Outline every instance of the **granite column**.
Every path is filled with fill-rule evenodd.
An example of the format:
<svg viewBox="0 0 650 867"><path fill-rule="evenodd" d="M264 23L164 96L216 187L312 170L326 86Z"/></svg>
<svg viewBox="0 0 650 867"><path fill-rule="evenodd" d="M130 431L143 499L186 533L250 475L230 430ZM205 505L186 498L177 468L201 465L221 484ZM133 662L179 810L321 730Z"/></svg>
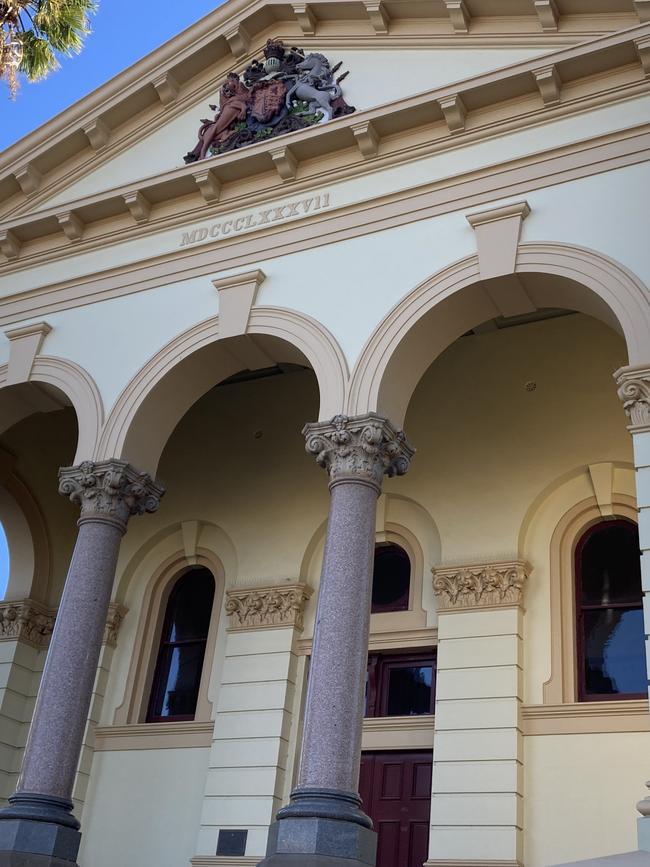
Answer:
<svg viewBox="0 0 650 867"><path fill-rule="evenodd" d="M71 798L108 611L121 539L130 516L157 509L163 490L122 460L99 462L61 469L59 491L80 506L79 530L39 690L18 784L7 809L0 811L0 864L24 867L70 867L76 860L80 842L79 824L72 814Z"/></svg>
<svg viewBox="0 0 650 867"><path fill-rule="evenodd" d="M402 433L396 431L386 419L370 414L353 418L338 416L327 423L308 424L304 430L308 450L328 472L331 497L307 696L298 786L292 793L289 805L280 810L270 830L265 867L278 867L322 867L375 865L376 840L370 819L361 811L358 786L370 616L376 506L384 475L401 475L407 471L413 452Z"/></svg>
<svg viewBox="0 0 650 867"><path fill-rule="evenodd" d="M641 553L641 569L646 645L646 659L650 661L650 364L622 367L614 373L614 377L619 387L618 394L622 402L630 423L628 429L633 436L634 459L636 474L636 479L639 537ZM638 819L638 846L641 851L650 852L650 795L638 803L637 808L641 815ZM648 685L650 693L650 680Z"/></svg>

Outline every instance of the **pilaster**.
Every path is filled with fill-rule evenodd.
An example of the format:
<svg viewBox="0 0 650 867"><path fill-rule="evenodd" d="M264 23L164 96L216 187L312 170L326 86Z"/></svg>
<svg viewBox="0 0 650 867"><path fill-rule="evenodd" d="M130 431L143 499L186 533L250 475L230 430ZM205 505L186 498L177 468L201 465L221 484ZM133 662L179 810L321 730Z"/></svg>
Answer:
<svg viewBox="0 0 650 867"><path fill-rule="evenodd" d="M4 735L0 749L0 800L6 801L15 788L40 681L56 618L56 611L30 599L0 603L0 722ZM73 797L76 814L80 817L85 797L93 750L93 729L100 717L110 665L120 626L127 612L125 608L117 603L111 603L104 633L104 638L82 750L82 756L77 773Z"/></svg>
<svg viewBox="0 0 650 867"><path fill-rule="evenodd" d="M646 656L648 669L650 673L650 364L619 368L614 374L618 387L618 394L629 422L628 430L632 433L636 479L639 538L641 553L641 566L646 644ZM638 803L637 808L641 814L638 822L639 850L650 852L650 795Z"/></svg>
<svg viewBox="0 0 650 867"><path fill-rule="evenodd" d="M529 570L525 562L510 561L435 568L433 584L438 610L438 652L430 842L428 867L448 867L453 864L518 865L523 859L523 747L521 720L523 650L522 633L523 614L522 605L523 589Z"/></svg>
<svg viewBox="0 0 650 867"><path fill-rule="evenodd" d="M225 609L229 617L221 682L215 713L214 735L211 747L197 848L197 859L208 864L216 854L219 830L244 829L248 832L244 855L262 857L265 851L268 828L277 809L288 796L290 787L289 746L297 724L294 713L299 660L294 643L302 630L305 605L313 590L299 581L270 586L234 587L227 591Z"/></svg>

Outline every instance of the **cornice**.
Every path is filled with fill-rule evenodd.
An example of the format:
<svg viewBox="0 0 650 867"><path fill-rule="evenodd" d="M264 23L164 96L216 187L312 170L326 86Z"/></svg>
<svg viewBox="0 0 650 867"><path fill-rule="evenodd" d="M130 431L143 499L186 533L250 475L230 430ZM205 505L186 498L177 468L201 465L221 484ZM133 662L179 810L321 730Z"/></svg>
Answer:
<svg viewBox="0 0 650 867"><path fill-rule="evenodd" d="M383 42L398 47L430 40L457 45L462 43L483 44L556 44L567 41L575 43L590 37L633 25L640 19L624 0L609 0L605 14L560 16L557 29L551 33L536 16L530 0L511 0L511 15L472 19L465 30L457 28L441 3L437 18L434 7L425 0L413 0L401 7L402 17L386 19L385 26L378 27L375 7L360 0L331 0L315 5L306 3L303 16L281 0L231 0L8 149L0 162L0 197L6 199L22 191L31 194L39 187L48 188L48 172L91 148L96 152L87 165L93 168L114 154L114 145L129 137L140 115L150 115L155 123L169 118L196 88L197 80L223 75L257 51L269 34L316 48L341 47L356 39L359 46L372 48ZM236 33L246 32L246 40L237 40ZM421 7L433 17L423 16ZM305 19L313 23L305 29Z"/></svg>
<svg viewBox="0 0 650 867"><path fill-rule="evenodd" d="M64 215L60 205L0 223L1 247L9 261L8 269L22 268L44 259L48 261L164 230L196 218L198 204L205 219L232 207L242 208L271 195L286 195L315 185L369 173L396 162L412 161L425 155L571 115L650 92L650 80L644 78L636 44L640 38L650 36L650 24L546 56L543 62L559 69L565 91L561 103L546 104L541 97L533 74L540 61L527 61L332 121L325 125L287 135L282 140L298 160L297 180L283 180L277 173L269 144L262 143L188 166L67 203ZM450 125L444 109L446 97L460 96L469 107L462 130ZM366 143L358 134L359 123L372 126L377 156L368 158ZM208 169L220 192L218 198L202 195L203 176ZM138 201L147 202L147 207L133 210ZM424 128L423 117L431 121ZM70 225L75 235L70 241Z"/></svg>
<svg viewBox="0 0 650 867"><path fill-rule="evenodd" d="M521 196L534 190L650 160L650 124L628 130L617 131L511 160L498 166L488 166L349 205L289 224L274 226L214 244L180 248L172 252L153 256L143 262L129 263L105 270L20 292L3 300L0 326L8 326L24 320L166 285L182 280L213 274L221 269L254 266L262 259L273 258L438 216L460 209L465 210L511 196Z"/></svg>

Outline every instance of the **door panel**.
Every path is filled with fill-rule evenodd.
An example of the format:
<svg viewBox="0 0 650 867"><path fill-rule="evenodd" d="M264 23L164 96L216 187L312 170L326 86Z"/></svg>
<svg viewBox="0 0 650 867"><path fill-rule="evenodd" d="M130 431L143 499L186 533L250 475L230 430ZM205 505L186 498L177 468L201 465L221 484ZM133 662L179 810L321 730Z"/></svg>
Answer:
<svg viewBox="0 0 650 867"><path fill-rule="evenodd" d="M377 867L422 867L428 856L429 815L430 811L432 764L432 752L395 752L364 753L362 757L360 779L360 792L365 812L371 817L378 835Z"/></svg>

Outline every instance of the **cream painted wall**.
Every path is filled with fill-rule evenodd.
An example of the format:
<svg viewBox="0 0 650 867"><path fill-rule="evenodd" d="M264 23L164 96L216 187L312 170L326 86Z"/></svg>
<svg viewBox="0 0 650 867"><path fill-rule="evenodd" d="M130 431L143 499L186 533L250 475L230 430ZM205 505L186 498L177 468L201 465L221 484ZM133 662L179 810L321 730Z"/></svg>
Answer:
<svg viewBox="0 0 650 867"><path fill-rule="evenodd" d="M512 64L548 52L550 48L473 49L367 50L347 50L321 49L317 46L312 50L321 51L334 63L343 60L342 70L351 72L344 85L344 94L349 104L363 110ZM173 120L146 136L125 153L107 161L104 165L45 202L41 207L50 207L183 166L183 155L194 147L201 118L213 116L208 104L217 100L221 79L214 78L214 95L190 107Z"/></svg>
<svg viewBox="0 0 650 867"><path fill-rule="evenodd" d="M419 283L447 265L475 252L475 237L462 211L347 241L257 263L268 276L258 295L258 304L295 308L317 319L335 335L352 367L367 338L391 308ZM69 358L84 367L98 383L107 410L137 370L167 342L184 329L218 312L218 298L208 276L46 316L53 329L43 343L43 353ZM650 164L641 164L527 194L532 211L523 225L522 242L556 241L576 243L614 257L650 286L650 268L640 236L643 224L641 191L650 185ZM0 361L8 358L9 342L0 336ZM574 206L578 199L586 204L578 216ZM115 336L119 335L120 351L115 353ZM102 326L97 328L97 317L101 310ZM304 286L309 274L309 292Z"/></svg>
<svg viewBox="0 0 650 867"><path fill-rule="evenodd" d="M626 852L636 849L636 816L635 805L647 792L643 784L647 771L647 757L650 752L650 733L629 733L529 737L525 739L525 867L540 867L582 859Z"/></svg>
<svg viewBox="0 0 650 867"><path fill-rule="evenodd" d="M206 770L209 750L205 748L131 751L126 754L103 752L95 753L90 781L80 861L87 867L112 867L133 864L137 852L137 865L159 867L186 867L194 853L194 845L199 825L203 782Z"/></svg>
<svg viewBox="0 0 650 867"><path fill-rule="evenodd" d="M382 308L374 304L375 297L386 291L385 264L389 257L397 261L404 272L403 280L391 290L391 306L420 280L476 249L472 231L464 219L464 213L452 214L371 235L362 240L358 239L259 263L270 275L270 261L276 273L292 273L292 280L282 282L288 290L283 303L291 304L298 293L301 305L314 298L315 292L305 293L303 274L308 273L312 279L317 269L302 270L313 262L326 260L329 279L328 292L334 291L329 320L341 321L336 304L344 299L352 319L366 324L366 334L381 316ZM579 125L572 116L477 143L457 147L446 152L327 187L313 189L313 195L329 191L332 210L402 190L416 188L436 178L452 177L552 148L636 125L650 110L650 96L581 114ZM621 263L639 271L638 277L650 284L650 264L638 260L639 225L637 216L643 201L640 191L650 183L650 167L648 163L546 188L540 202L538 230L545 234L526 235L527 240L565 241L564 228L571 238L578 233L586 247L598 250L603 236L604 209L616 228L616 241L606 240L605 252L615 243ZM195 224L116 244L0 277L0 297L58 282L74 279L178 250L184 230L200 226ZM350 297L347 273L363 256L368 269L362 284L371 295L360 294ZM131 323L133 339L145 340L141 322ZM268 200L276 206L291 200L291 196L276 195ZM0 340L0 363L7 357L8 347L4 339ZM589 207L579 205L578 191ZM632 197L620 195L621 184ZM118 323L128 336L127 322ZM223 269L222 274L245 269ZM553 204L559 189L558 207ZM393 255L398 243L400 256ZM93 332L97 330L93 312ZM80 351L67 345L67 351Z"/></svg>

